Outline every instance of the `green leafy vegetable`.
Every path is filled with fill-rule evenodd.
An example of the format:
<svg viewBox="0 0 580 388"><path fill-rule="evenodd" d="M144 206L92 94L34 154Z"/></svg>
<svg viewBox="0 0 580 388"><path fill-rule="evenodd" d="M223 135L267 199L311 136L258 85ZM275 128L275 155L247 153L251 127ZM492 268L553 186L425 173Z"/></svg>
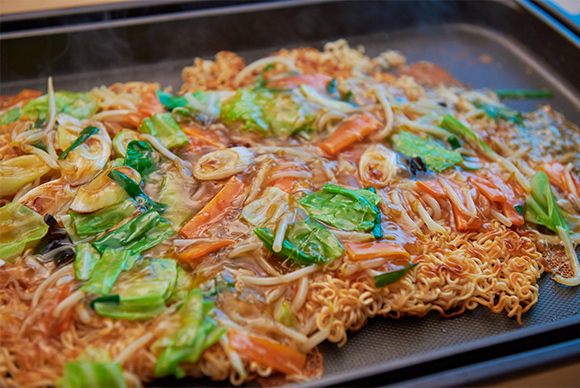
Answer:
<svg viewBox="0 0 580 388"><path fill-rule="evenodd" d="M96 302L97 303L102 303L119 304L120 302L120 297L117 293L113 295L108 295L100 297L97 298L92 301L91 301L90 305L94 310Z"/></svg>
<svg viewBox="0 0 580 388"><path fill-rule="evenodd" d="M167 207L167 205L153 201L146 195L137 183L128 177L124 174L116 170L112 170L107 176L113 180L126 191L128 195L132 198L139 204L143 206L147 209L154 209L159 212L163 213Z"/></svg>
<svg viewBox="0 0 580 388"><path fill-rule="evenodd" d="M461 146L460 142L459 141L456 136L451 135L453 136L448 137L448 142L449 142L453 149L460 148Z"/></svg>
<svg viewBox="0 0 580 388"><path fill-rule="evenodd" d="M523 215L523 210L522 206L518 205L516 205L514 206L517 212L521 215Z"/></svg>
<svg viewBox="0 0 580 388"><path fill-rule="evenodd" d="M492 150L479 136L450 114L446 114L443 118L440 124L441 127L447 130L460 138L464 139L466 141L473 147L481 150L488 155L496 155L495 151Z"/></svg>
<svg viewBox="0 0 580 388"><path fill-rule="evenodd" d="M78 137L58 158L59 160L63 160L67 157L69 153L80 145L87 140L93 135L98 132L99 128L92 126L88 126L81 131Z"/></svg>
<svg viewBox="0 0 580 388"><path fill-rule="evenodd" d="M94 304L96 312L101 315L119 319L136 320L147 319L157 315L165 310L165 302L173 292L177 278L177 266L175 260L165 259L142 259L128 274L129 280L119 281L112 291L118 297L115 301L97 300ZM151 275L143 277L136 277L137 273L142 273L145 268Z"/></svg>
<svg viewBox="0 0 580 388"><path fill-rule="evenodd" d="M546 89L499 89L495 91L498 97L508 99L544 99L553 98L553 94L550 90Z"/></svg>
<svg viewBox="0 0 580 388"><path fill-rule="evenodd" d="M327 83L326 89L328 93L333 95L337 93L337 82L336 78L334 78L329 82Z"/></svg>
<svg viewBox="0 0 580 388"><path fill-rule="evenodd" d="M374 279L375 283L375 287L379 288L387 286L396 282L402 278L408 271L418 265L417 263L413 263L406 267L396 271L390 272L375 276Z"/></svg>
<svg viewBox="0 0 580 388"><path fill-rule="evenodd" d="M374 226L371 232L375 238L375 239L379 239L383 237L383 234L381 224L381 213L377 205L374 206L374 210L377 214L377 217L376 217ZM371 192L376 195L376 189L373 187L369 187L364 189L367 190Z"/></svg>
<svg viewBox="0 0 580 388"><path fill-rule="evenodd" d="M435 141L430 139L426 140L422 139L415 135L407 132L401 132L393 136L393 141L396 150L410 157L421 157L429 168L437 172L441 172L450 167L462 161L462 156L457 152L448 150Z"/></svg>
<svg viewBox="0 0 580 388"><path fill-rule="evenodd" d="M97 262L87 283L82 288L84 291L103 295L107 295L115 283L117 279L125 267L126 263L135 253L128 250L119 250L107 249L102 251L102 257Z"/></svg>
<svg viewBox="0 0 580 388"><path fill-rule="evenodd" d="M101 253L108 249L124 249L139 253L155 246L174 234L171 223L163 218L154 210L149 210L96 241L91 244Z"/></svg>
<svg viewBox="0 0 580 388"><path fill-rule="evenodd" d="M505 107L501 107L493 105L483 104L476 104L485 110L489 117L495 121L499 121L499 119L503 119L507 121L510 121L517 124L523 124L522 116L521 112L510 109Z"/></svg>
<svg viewBox="0 0 580 388"><path fill-rule="evenodd" d="M274 94L264 90L257 90L239 89L234 97L227 101L222 108L221 117L225 124L230 124L240 123L243 130L253 131L261 135L274 135L286 137L303 130L310 129L315 118L315 112L307 106L300 96L285 94Z"/></svg>
<svg viewBox="0 0 580 388"><path fill-rule="evenodd" d="M21 114L21 110L17 107L10 110L5 113L1 116L0 117L0 125L6 125L11 123L19 119Z"/></svg>
<svg viewBox="0 0 580 388"><path fill-rule="evenodd" d="M63 377L61 383L63 388L84 388L88 387L95 388L125 388L126 384L121 365L119 362L112 362L110 358L100 361L83 361L79 358L76 362L70 362L65 364Z"/></svg>
<svg viewBox="0 0 580 388"><path fill-rule="evenodd" d="M140 176L146 181L150 181L150 175L157 170L160 159L159 155L157 154L147 142L134 140L128 143L126 151L125 165L134 169L139 172Z"/></svg>
<svg viewBox="0 0 580 388"><path fill-rule="evenodd" d="M58 91L54 93L55 98L56 114L64 113L79 119L84 119L95 114L98 109L96 101L90 93L77 93L65 91ZM21 111L21 117L30 120L45 120L48 116L48 95L44 95L29 102Z"/></svg>
<svg viewBox="0 0 580 388"><path fill-rule="evenodd" d="M526 221L542 225L555 232L558 232L557 227L562 227L566 232L570 232L559 209L556 203L548 177L543 171L538 171L531 180L531 194L527 197L524 215Z"/></svg>
<svg viewBox="0 0 580 388"><path fill-rule="evenodd" d="M155 136L166 148L170 149L172 148L186 145L190 143L187 137L173 118L170 113L158 113L150 117L143 119L138 129L142 132Z"/></svg>
<svg viewBox="0 0 580 388"><path fill-rule="evenodd" d="M70 211L69 214L75 227L77 234L82 238L84 238L104 231L115 226L132 215L137 209L134 201L130 199L119 203L97 211L92 213L81 214Z"/></svg>
<svg viewBox="0 0 580 388"><path fill-rule="evenodd" d="M344 248L331 232L318 223L309 219L303 222L294 223L288 227L285 240L280 251L276 255L302 265L319 264L328 263L344 254ZM274 236L272 230L268 228L258 228L253 231L269 250L272 250L274 240Z"/></svg>
<svg viewBox="0 0 580 388"><path fill-rule="evenodd" d="M183 107L187 105L187 99L183 96L174 96L170 93L159 90L156 91L157 96L164 107L171 111L172 110L178 107Z"/></svg>
<svg viewBox="0 0 580 388"><path fill-rule="evenodd" d="M204 300L200 289L193 289L187 297L178 312L181 317L181 325L173 334L160 339L153 346L152 348L163 349L157 360L155 367L155 377L161 377L174 374L178 378L184 377L185 373L179 366L179 362L196 362L199 358L204 350L218 341L226 331L224 328L219 327L213 318L214 312L214 304L210 301Z"/></svg>
<svg viewBox="0 0 580 388"><path fill-rule="evenodd" d="M49 227L44 221L42 216L17 202L12 202L0 208L0 259L12 263L14 259L21 255L24 249L34 244L45 236L48 231Z"/></svg>
<svg viewBox="0 0 580 388"><path fill-rule="evenodd" d="M368 190L350 190L337 186L329 184L325 184L324 188L316 192L305 196L299 199L298 203L304 207L311 217L343 230L353 230L365 232L372 231L375 227L380 213L377 207L381 200L380 196Z"/></svg>
<svg viewBox="0 0 580 388"><path fill-rule="evenodd" d="M192 217L194 213L191 209L189 198L191 197L190 191L188 187L188 182L184 182L183 179L178 172L174 170L171 170L167 172L162 184L159 195L159 200L168 206L168 207L164 213L164 217L171 222L176 230L180 230L184 223Z"/></svg>
<svg viewBox="0 0 580 388"><path fill-rule="evenodd" d="M76 280L88 280L95 266L99 259L99 255L97 251L88 243L81 243L76 245L76 255L74 264L75 268Z"/></svg>
<svg viewBox="0 0 580 388"><path fill-rule="evenodd" d="M47 148L45 143L42 141L40 141L31 145L34 147L40 149L46 152L47 152Z"/></svg>

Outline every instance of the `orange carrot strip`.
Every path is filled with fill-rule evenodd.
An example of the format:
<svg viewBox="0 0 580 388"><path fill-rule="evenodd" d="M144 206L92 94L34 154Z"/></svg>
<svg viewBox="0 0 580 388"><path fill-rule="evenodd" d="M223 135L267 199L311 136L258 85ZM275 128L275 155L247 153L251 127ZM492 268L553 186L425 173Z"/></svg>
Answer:
<svg viewBox="0 0 580 388"><path fill-rule="evenodd" d="M507 200L506 196L492 183L483 178L473 174L470 174L468 179L480 190L482 194L492 201L501 202L506 202Z"/></svg>
<svg viewBox="0 0 580 388"><path fill-rule="evenodd" d="M143 99L139 108L139 112L149 117L157 113L161 113L165 112L165 108L161 103L154 89L150 87L144 95Z"/></svg>
<svg viewBox="0 0 580 388"><path fill-rule="evenodd" d="M180 232L188 238L200 237L206 228L216 222L228 212L232 207L234 202L239 196L243 194L245 187L244 183L234 176L230 178L221 190L208 204L183 226Z"/></svg>
<svg viewBox="0 0 580 388"><path fill-rule="evenodd" d="M235 243L235 241L231 240L218 240L220 241L215 241L198 244L177 254L181 260L192 261L202 257L210 253Z"/></svg>
<svg viewBox="0 0 580 388"><path fill-rule="evenodd" d="M482 220L477 217L472 220L471 221L471 217L461 212L456 206L456 205L451 202L457 225L458 230L476 230L480 228L483 224Z"/></svg>
<svg viewBox="0 0 580 388"><path fill-rule="evenodd" d="M381 257L400 256L404 256L409 260L411 259L410 254L400 245L395 243L384 241L374 241L376 242L356 243L351 243L345 244L346 253L351 260L361 260L372 259Z"/></svg>
<svg viewBox="0 0 580 388"><path fill-rule="evenodd" d="M21 101L31 100L39 97L43 95L43 93L39 91L27 89L24 89L17 95L13 97L10 101L7 106L11 106L16 104Z"/></svg>
<svg viewBox="0 0 580 388"><path fill-rule="evenodd" d="M423 191L435 197L442 198L446 196L445 192L439 183L435 181L417 181L417 186Z"/></svg>
<svg viewBox="0 0 580 388"><path fill-rule="evenodd" d="M289 194L293 192L296 181L293 177L282 177L284 178L277 179L271 186L279 189Z"/></svg>
<svg viewBox="0 0 580 388"><path fill-rule="evenodd" d="M503 214L515 225L520 227L524 222L524 218L515 208L516 205L520 205L521 201L517 198L513 189L505 182L498 176L493 174L488 174L489 178L496 187L503 193L507 200L501 204Z"/></svg>
<svg viewBox="0 0 580 388"><path fill-rule="evenodd" d="M206 132L194 126L189 126L181 128L187 135L191 135L187 137L194 137L217 148L221 149L225 149L227 147L223 143L215 133Z"/></svg>
<svg viewBox="0 0 580 388"><path fill-rule="evenodd" d="M288 375L301 374L304 368L307 356L292 348L263 338L235 332L230 330L228 333L230 347L238 353L242 357L270 367Z"/></svg>
<svg viewBox="0 0 580 388"><path fill-rule="evenodd" d="M354 143L363 139L363 138L381 127L381 122L366 112L363 113L354 115L337 129L334 133L324 140L317 144L318 146L330 155L334 155L343 149Z"/></svg>
<svg viewBox="0 0 580 388"><path fill-rule="evenodd" d="M565 191L567 187L564 177L564 173L565 167L561 163L557 162L551 162L549 163L545 163L539 167L539 170L545 172L547 175L551 184Z"/></svg>
<svg viewBox="0 0 580 388"><path fill-rule="evenodd" d="M124 120L128 123L138 128L141 122L146 116L138 112L130 112L125 116Z"/></svg>

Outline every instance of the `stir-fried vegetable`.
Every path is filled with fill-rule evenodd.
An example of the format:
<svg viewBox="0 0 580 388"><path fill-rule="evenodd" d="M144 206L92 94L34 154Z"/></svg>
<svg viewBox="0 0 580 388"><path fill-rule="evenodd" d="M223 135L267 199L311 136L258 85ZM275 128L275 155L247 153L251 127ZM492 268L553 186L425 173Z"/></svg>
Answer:
<svg viewBox="0 0 580 388"><path fill-rule="evenodd" d="M76 245L76 253L74 265L75 265L75 274L77 280L88 280L91 276L93 270L100 257L99 253L88 243L81 243Z"/></svg>
<svg viewBox="0 0 580 388"><path fill-rule="evenodd" d="M512 99L536 99L553 98L553 92L547 89L499 89L494 91L499 98Z"/></svg>
<svg viewBox="0 0 580 388"><path fill-rule="evenodd" d="M557 232L557 227L560 227L568 232L569 230L567 225L556 202L548 177L543 171L539 171L533 176L531 183L532 190L526 201L525 214L526 221L545 226L552 231Z"/></svg>
<svg viewBox="0 0 580 388"><path fill-rule="evenodd" d="M286 137L305 129L309 129L315 117L315 113L300 97L293 94L275 94L262 90L253 91L246 89L239 89L235 96L225 103L221 113L222 120L227 124L239 124L243 130L250 130L262 135L274 135Z"/></svg>
<svg viewBox="0 0 580 388"><path fill-rule="evenodd" d="M21 114L21 109L19 108L14 108L1 115L0 118L0 125L7 125L19 119Z"/></svg>
<svg viewBox="0 0 580 388"><path fill-rule="evenodd" d="M134 169L137 171L143 180L147 182L151 180L150 176L153 172L157 171L160 160L158 153L156 153L148 143L143 141L137 141L133 140L128 143L126 150L125 165Z"/></svg>
<svg viewBox="0 0 580 388"><path fill-rule="evenodd" d="M51 170L49 166L45 163L43 159L36 155L25 155L1 161L0 162L0 196L8 196L16 194L23 186L32 182L41 177Z"/></svg>
<svg viewBox="0 0 580 388"><path fill-rule="evenodd" d="M235 176L230 178L217 195L200 211L191 219L187 223L179 232L189 238L200 237L204 232L208 228L221 218L234 207L234 203L245 193L245 184Z"/></svg>
<svg viewBox="0 0 580 388"><path fill-rule="evenodd" d="M191 180L185 178L175 170L169 170L166 175L161 186L159 197L159 201L168 206L163 214L164 218L171 222L175 231L179 231L183 225L194 213L190 202L191 188L194 184Z"/></svg>
<svg viewBox="0 0 580 388"><path fill-rule="evenodd" d="M183 107L187 105L187 99L183 96L174 96L170 93L165 92L163 91L157 90L156 93L159 100L163 105L163 106L169 110L172 110L179 107Z"/></svg>
<svg viewBox="0 0 580 388"><path fill-rule="evenodd" d="M467 141L470 145L476 149L481 150L487 155L495 155L496 153L474 132L450 114L446 114L441 121L440 126L455 135Z"/></svg>
<svg viewBox="0 0 580 388"><path fill-rule="evenodd" d="M45 255L51 252L52 260L56 267L66 264L69 264L75 258L75 249L71 240L66 230L62 228L53 216L47 213L44 217L44 221L49 227L49 228L46 234L38 243L33 252L38 255Z"/></svg>
<svg viewBox="0 0 580 388"><path fill-rule="evenodd" d="M522 116L521 112L510 109L506 107L502 107L494 105L486 104L477 104L477 106L483 108L490 118L497 122L500 118L501 119L508 121L518 124L523 124Z"/></svg>
<svg viewBox="0 0 580 388"><path fill-rule="evenodd" d="M254 153L243 146L214 151L209 153L201 157L195 165L193 171L193 175L200 180L218 180L228 178L233 175L243 172L254 162Z"/></svg>
<svg viewBox="0 0 580 388"><path fill-rule="evenodd" d="M104 300L104 298L94 301L93 305L96 312L101 315L112 317L117 319L136 320L148 319L159 314L165 310L165 302L171 294L175 285L177 277L177 267L175 261L166 259L152 259L146 261L140 265L134 264L137 268L131 270L131 273L141 272L145 269L151 273L151 275L135 280L131 279L127 281L116 284L111 291L112 295L118 296L112 300Z"/></svg>
<svg viewBox="0 0 580 388"><path fill-rule="evenodd" d="M140 187L139 184L129 177L116 169L114 169L109 172L107 176L110 178L126 191L127 194L132 198L140 205L148 209L154 209L158 212L164 212L167 207L167 205L160 203L154 201L149 198Z"/></svg>
<svg viewBox="0 0 580 388"><path fill-rule="evenodd" d="M333 234L317 222L308 219L303 222L297 222L289 226L286 234L286 238L283 243L280 251L276 255L294 262L301 265L318 264L328 263L344 254L344 249ZM269 250L273 251L274 235L272 230L268 228L258 228L253 231Z"/></svg>
<svg viewBox="0 0 580 388"><path fill-rule="evenodd" d="M70 362L65 365L63 378L61 383L63 388L84 388L88 387L97 388L125 388L126 385L121 364L117 362Z"/></svg>
<svg viewBox="0 0 580 388"><path fill-rule="evenodd" d="M155 136L165 147L169 149L189 144L189 141L187 137L183 132L176 121L172 117L170 113L159 113L145 119L144 118L139 127L139 131Z"/></svg>
<svg viewBox="0 0 580 388"><path fill-rule="evenodd" d="M77 139L59 156L58 160L64 160L72 150L76 148L84 142L90 137L100 130L96 127L92 126L88 126L83 129L80 133Z"/></svg>
<svg viewBox="0 0 580 388"><path fill-rule="evenodd" d="M462 161L462 155L454 151L448 150L436 141L429 139L425 140L420 138L413 134L403 131L393 136L393 140L396 150L410 157L421 157L429 168L437 172L441 172L446 169Z"/></svg>
<svg viewBox="0 0 580 388"><path fill-rule="evenodd" d="M218 341L223 334L225 334L225 329L218 326L213 318L214 313L213 309L214 307L213 302L204 300L200 289L193 289L187 297L178 312L181 317L181 324L177 331L167 334L154 344L152 348L163 349L157 360L155 367L155 376L160 377L173 374L179 378L185 375L184 371L179 367L179 362L196 362L199 358L204 350Z"/></svg>
<svg viewBox="0 0 580 388"><path fill-rule="evenodd" d="M73 212L69 212L77 233L82 238L84 238L104 231L115 226L135 213L137 207L134 201L130 199L89 214L81 214Z"/></svg>
<svg viewBox="0 0 580 388"><path fill-rule="evenodd" d="M25 247L32 245L43 237L47 233L49 226L44 222L43 217L19 203L12 202L0 208L0 259L8 262L12 262L16 258L21 255Z"/></svg>
<svg viewBox="0 0 580 388"><path fill-rule="evenodd" d="M117 156L122 158L126 157L127 147L130 142L135 141L139 141L139 133L136 131L128 129L124 129L116 134L112 141L112 144Z"/></svg>
<svg viewBox="0 0 580 388"><path fill-rule="evenodd" d="M253 201L244 207L242 211L242 217L251 224L258 227L267 226L274 226L278 219L289 210L288 203L290 199L289 195L285 192L276 187L267 187L259 199Z"/></svg>
<svg viewBox="0 0 580 388"><path fill-rule="evenodd" d="M387 241L377 241L375 242L353 243L345 244L346 252L351 260L364 260L382 257L402 257L410 260L411 258L409 253L399 244Z"/></svg>
<svg viewBox="0 0 580 388"><path fill-rule="evenodd" d="M230 346L243 357L256 362L263 364L288 375L300 375L304 368L306 361L306 355L288 346L260 337L235 331L229 331L228 335Z"/></svg>
<svg viewBox="0 0 580 388"><path fill-rule="evenodd" d="M104 295L108 294L114 285L122 271L126 268L127 263L136 253L126 250L105 249L101 251L102 255L101 257L94 266L88 282L83 285L82 290L89 292Z"/></svg>
<svg viewBox="0 0 580 388"><path fill-rule="evenodd" d="M380 187L384 187L388 185L391 179L396 172L396 155L394 152L380 144L375 144L366 149L360 158L358 165L359 169L358 171L362 182L366 185L370 185Z"/></svg>
<svg viewBox="0 0 580 388"><path fill-rule="evenodd" d="M377 223L377 218L380 214L376 206L380 203L381 197L369 190L350 190L337 186L326 183L322 190L302 197L298 201L308 212L311 217L343 230L354 230L363 232L367 232L374 229Z"/></svg>
<svg viewBox="0 0 580 388"><path fill-rule="evenodd" d="M125 189L114 180L109 177L109 174L114 171L125 176L137 184L141 182L141 177L135 170L129 167L117 167L110 170L106 170L89 183L79 188L70 209L77 213L90 213L98 211L130 198Z"/></svg>
<svg viewBox="0 0 580 388"><path fill-rule="evenodd" d="M345 148L358 141L360 141L369 134L379 129L383 125L375 117L366 112L354 115L345 122L333 133L327 138L318 144L319 147L330 155L335 155Z"/></svg>
<svg viewBox="0 0 580 388"><path fill-rule="evenodd" d="M91 93L77 93L65 91L58 91L54 93L56 113L64 113L78 119L83 119L91 116L95 114L97 110L97 104ZM21 111L21 117L33 121L46 119L48 117L49 103L48 95L44 95L29 102Z"/></svg>
<svg viewBox="0 0 580 388"><path fill-rule="evenodd" d="M61 179L56 180L45 183L34 188L18 199L18 202L42 215L49 214L56 216L59 216L65 213L71 205L75 196L69 184Z"/></svg>
<svg viewBox="0 0 580 388"><path fill-rule="evenodd" d="M197 244L178 253L178 257L182 260L192 262L224 247L231 245L236 242L232 240L216 240L218 241L213 241Z"/></svg>
<svg viewBox="0 0 580 388"><path fill-rule="evenodd" d="M385 273L374 277L375 287L379 288L387 286L392 284L396 282L402 278L407 272L418 265L418 263L413 263L403 268L395 271Z"/></svg>
<svg viewBox="0 0 580 388"><path fill-rule="evenodd" d="M152 209L140 215L122 226L99 239L92 244L101 254L106 250L112 250L124 249L139 253L155 246L169 237L174 234L171 223L161 217L156 211Z"/></svg>

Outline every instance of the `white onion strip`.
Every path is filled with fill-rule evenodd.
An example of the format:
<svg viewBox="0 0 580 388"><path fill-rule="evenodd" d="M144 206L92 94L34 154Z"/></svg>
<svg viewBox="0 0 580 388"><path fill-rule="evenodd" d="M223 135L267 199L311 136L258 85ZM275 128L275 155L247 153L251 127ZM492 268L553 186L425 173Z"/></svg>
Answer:
<svg viewBox="0 0 580 388"><path fill-rule="evenodd" d="M241 276L238 277L238 280L244 283L259 286L273 286L291 282L313 273L318 270L318 266L315 265L311 265L298 270L291 273L274 277Z"/></svg>
<svg viewBox="0 0 580 388"><path fill-rule="evenodd" d="M446 234L446 230L440 225L434 221L423 206L419 201L416 202L417 210L417 211L419 215L423 221L431 231L436 232L438 232L445 235Z"/></svg>

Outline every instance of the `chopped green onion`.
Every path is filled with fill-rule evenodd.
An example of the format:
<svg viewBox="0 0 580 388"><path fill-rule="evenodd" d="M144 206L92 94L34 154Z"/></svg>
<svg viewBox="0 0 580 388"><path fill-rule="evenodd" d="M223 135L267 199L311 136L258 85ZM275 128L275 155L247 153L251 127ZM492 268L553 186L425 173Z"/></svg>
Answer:
<svg viewBox="0 0 580 388"><path fill-rule="evenodd" d="M399 270L378 275L374 277L375 287L379 288L387 286L396 282L402 278L409 270L417 266L419 263L414 263Z"/></svg>
<svg viewBox="0 0 580 388"><path fill-rule="evenodd" d="M95 309L95 303L106 303L119 304L121 299L119 295L115 294L116 295L108 295L96 298L90 303L91 308Z"/></svg>
<svg viewBox="0 0 580 388"><path fill-rule="evenodd" d="M147 196L136 182L122 173L116 170L112 170L107 176L113 180L126 191L128 195L141 205L142 205L147 209L155 209L158 213L163 213L167 207L167 205L156 202L152 200Z"/></svg>
<svg viewBox="0 0 580 388"><path fill-rule="evenodd" d="M448 141L454 150L455 149L459 148L462 146L457 138L458 137L451 135L453 136L448 137Z"/></svg>
<svg viewBox="0 0 580 388"><path fill-rule="evenodd" d="M77 139L58 157L59 160L63 160L67 157L69 153L87 140L93 135L98 132L99 128L92 126L88 126L81 131Z"/></svg>
<svg viewBox="0 0 580 388"><path fill-rule="evenodd" d="M11 123L19 119L20 117L21 112L20 108L13 108L5 113L1 116L0 117L0 125L6 125Z"/></svg>
<svg viewBox="0 0 580 388"><path fill-rule="evenodd" d="M521 215L523 215L523 211L522 206L518 205L516 205L514 206L517 212Z"/></svg>
<svg viewBox="0 0 580 388"><path fill-rule="evenodd" d="M495 91L498 97L502 98L511 99L544 99L553 98L553 92L547 89L499 89Z"/></svg>

